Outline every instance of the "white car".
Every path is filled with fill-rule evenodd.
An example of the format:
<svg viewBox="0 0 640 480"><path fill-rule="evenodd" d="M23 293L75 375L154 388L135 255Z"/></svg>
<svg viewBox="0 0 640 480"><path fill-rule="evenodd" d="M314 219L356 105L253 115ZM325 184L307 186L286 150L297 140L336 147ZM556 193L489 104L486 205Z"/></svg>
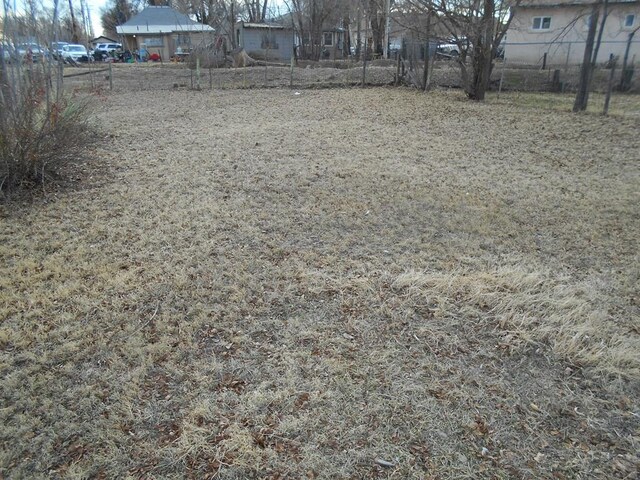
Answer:
<svg viewBox="0 0 640 480"><path fill-rule="evenodd" d="M122 45L118 43L98 43L94 50L94 58L97 60L103 60L112 55L116 52L122 50Z"/></svg>
<svg viewBox="0 0 640 480"><path fill-rule="evenodd" d="M62 56L65 61L84 62L89 62L89 57L87 49L83 45L73 44L63 45L62 52Z"/></svg>
<svg viewBox="0 0 640 480"><path fill-rule="evenodd" d="M460 50L458 45L454 43L444 43L438 45L437 49L437 53L444 55L444 56L455 57L459 56L460 52L458 51Z"/></svg>

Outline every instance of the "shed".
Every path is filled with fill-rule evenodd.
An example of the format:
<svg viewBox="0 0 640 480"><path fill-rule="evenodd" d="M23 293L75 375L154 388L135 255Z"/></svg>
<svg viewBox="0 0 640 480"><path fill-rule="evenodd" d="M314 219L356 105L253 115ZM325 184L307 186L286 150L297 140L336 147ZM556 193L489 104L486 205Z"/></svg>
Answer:
<svg viewBox="0 0 640 480"><path fill-rule="evenodd" d="M235 27L236 43L246 51L248 55L254 58L269 61L280 61L289 62L293 56L294 34L293 29L275 24L238 22Z"/></svg>

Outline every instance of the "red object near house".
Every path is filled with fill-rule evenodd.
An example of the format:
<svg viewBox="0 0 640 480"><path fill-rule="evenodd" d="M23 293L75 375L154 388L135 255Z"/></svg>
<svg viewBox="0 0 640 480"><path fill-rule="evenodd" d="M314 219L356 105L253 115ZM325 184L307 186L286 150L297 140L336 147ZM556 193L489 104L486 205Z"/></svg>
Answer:
<svg viewBox="0 0 640 480"><path fill-rule="evenodd" d="M157 53L153 53L149 55L149 60L152 61L157 62L155 61L160 61L161 59L160 55Z"/></svg>

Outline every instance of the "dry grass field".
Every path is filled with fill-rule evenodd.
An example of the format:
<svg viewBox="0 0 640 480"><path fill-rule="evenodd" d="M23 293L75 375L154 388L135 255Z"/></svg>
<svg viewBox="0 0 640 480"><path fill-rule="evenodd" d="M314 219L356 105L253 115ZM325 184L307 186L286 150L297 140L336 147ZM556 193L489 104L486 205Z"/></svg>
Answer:
<svg viewBox="0 0 640 480"><path fill-rule="evenodd" d="M467 103L458 92L423 94L406 89L328 90L157 91L119 92L99 98L93 115L101 136L72 184L23 201L4 204L0 226L0 478L271 479L637 478L640 467L640 302L639 117L579 115L511 103L508 97L482 104Z"/></svg>

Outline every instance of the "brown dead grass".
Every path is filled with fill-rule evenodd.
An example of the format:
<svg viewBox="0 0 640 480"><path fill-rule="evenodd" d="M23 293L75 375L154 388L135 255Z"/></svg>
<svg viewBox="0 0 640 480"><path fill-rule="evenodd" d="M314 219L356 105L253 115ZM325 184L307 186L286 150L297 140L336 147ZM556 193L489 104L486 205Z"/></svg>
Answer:
<svg viewBox="0 0 640 480"><path fill-rule="evenodd" d="M508 104L470 104L454 93L419 94L409 90L359 89L326 91L139 92L105 97L95 113L110 137L96 152L95 177L26 205L6 205L0 233L0 422L0 474L7 478L635 478L639 467L638 249L638 120L561 113ZM375 459L395 464L384 468Z"/></svg>

